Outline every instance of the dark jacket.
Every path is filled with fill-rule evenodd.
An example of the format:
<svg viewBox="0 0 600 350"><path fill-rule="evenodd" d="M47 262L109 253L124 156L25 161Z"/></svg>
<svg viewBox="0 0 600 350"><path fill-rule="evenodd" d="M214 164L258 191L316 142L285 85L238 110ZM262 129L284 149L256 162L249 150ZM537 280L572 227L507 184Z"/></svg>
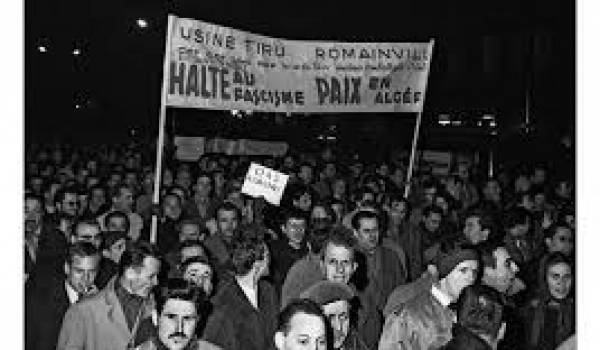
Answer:
<svg viewBox="0 0 600 350"><path fill-rule="evenodd" d="M441 349L446 350L492 350L493 348L487 343L482 339L474 333L468 329L457 324L453 330L453 339Z"/></svg>
<svg viewBox="0 0 600 350"><path fill-rule="evenodd" d="M25 301L25 350L55 350L63 318L70 304L67 294L64 279L53 279L51 283L44 286L40 286L32 290L26 290Z"/></svg>
<svg viewBox="0 0 600 350"><path fill-rule="evenodd" d="M273 337L275 332L279 305L272 286L265 281L260 281L258 288L258 310L253 307L234 278L221 285L213 300L214 311L207 321L203 337L207 341L221 347L226 350L268 350L274 348Z"/></svg>
<svg viewBox="0 0 600 350"><path fill-rule="evenodd" d="M284 238L272 242L269 246L271 257L271 268L273 283L277 295L281 295L282 287L289 270L295 262L305 257L308 253L308 247L304 242L299 250L290 246L286 238Z"/></svg>
<svg viewBox="0 0 600 350"><path fill-rule="evenodd" d="M527 337L525 349L546 350L554 349L575 332L575 304L573 299L568 298L560 302L555 301L547 298L536 298L531 301L522 311L526 329L525 333Z"/></svg>

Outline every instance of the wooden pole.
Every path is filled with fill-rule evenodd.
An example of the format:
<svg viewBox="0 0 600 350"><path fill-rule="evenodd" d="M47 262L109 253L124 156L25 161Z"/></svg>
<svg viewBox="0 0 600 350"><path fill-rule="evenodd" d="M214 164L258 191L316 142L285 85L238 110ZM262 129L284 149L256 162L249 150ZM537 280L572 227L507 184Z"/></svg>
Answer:
<svg viewBox="0 0 600 350"><path fill-rule="evenodd" d="M165 50L163 66L163 78L161 92L161 100L159 118L159 125L157 145L153 200L153 206L155 207L159 204L163 154L165 133L166 111L166 107L169 77L169 62L171 45L171 36L174 19L174 15L168 15ZM150 243L155 244L157 240L157 230L158 220L157 213L153 212L151 226Z"/></svg>

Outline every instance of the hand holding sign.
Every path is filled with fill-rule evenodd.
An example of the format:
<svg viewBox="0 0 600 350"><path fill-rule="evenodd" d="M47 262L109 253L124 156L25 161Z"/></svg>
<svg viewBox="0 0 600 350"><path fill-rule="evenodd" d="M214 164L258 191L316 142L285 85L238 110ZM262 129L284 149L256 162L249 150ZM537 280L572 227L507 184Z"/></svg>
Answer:
<svg viewBox="0 0 600 350"><path fill-rule="evenodd" d="M268 202L274 205L279 206L283 192L287 183L289 176L274 170L252 162L247 173L242 187L241 192L255 198L263 197Z"/></svg>

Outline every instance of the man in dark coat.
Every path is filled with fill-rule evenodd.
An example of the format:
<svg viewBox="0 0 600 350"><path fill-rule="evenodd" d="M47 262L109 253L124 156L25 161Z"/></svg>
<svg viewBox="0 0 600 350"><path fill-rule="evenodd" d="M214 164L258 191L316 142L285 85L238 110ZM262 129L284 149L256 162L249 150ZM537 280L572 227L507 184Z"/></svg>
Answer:
<svg viewBox="0 0 600 350"><path fill-rule="evenodd" d="M65 265L66 278L60 279L52 279L47 285L39 286L33 290L26 290L25 310L26 314L25 319L25 350L55 350L63 318L69 306L81 299L98 291L93 284L96 275L100 259L100 254L94 246L87 242L79 242L69 248Z"/></svg>
<svg viewBox="0 0 600 350"><path fill-rule="evenodd" d="M505 324L502 322L503 308L499 293L491 287L481 285L467 286L462 292L457 303L458 309L457 323L453 328L453 339L442 349L447 350L489 350L496 349L498 341L503 337Z"/></svg>
<svg viewBox="0 0 600 350"><path fill-rule="evenodd" d="M275 333L277 313L279 304L273 289L267 282L261 279L268 274L269 266L269 253L265 243L259 238L245 235L234 240L232 247L232 259L233 275L220 285L217 293L213 300L213 313L207 321L203 336L205 340L221 347L226 350L265 350L273 347L273 334Z"/></svg>

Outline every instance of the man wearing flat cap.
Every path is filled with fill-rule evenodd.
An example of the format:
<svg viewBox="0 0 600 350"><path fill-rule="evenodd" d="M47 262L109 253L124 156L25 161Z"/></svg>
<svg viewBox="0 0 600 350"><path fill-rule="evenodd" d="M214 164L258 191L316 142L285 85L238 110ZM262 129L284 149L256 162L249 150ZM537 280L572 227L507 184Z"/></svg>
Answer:
<svg viewBox="0 0 600 350"><path fill-rule="evenodd" d="M452 327L456 320L456 314L447 306L457 300L462 290L466 287L473 284L477 275L479 257L477 252L471 249L458 248L446 253L439 253L436 264L439 275L439 280L433 279L430 288L423 287L405 302L396 303L396 309L387 315L378 347L379 350L421 349L437 349L445 345L452 337ZM397 292L391 295L398 297ZM393 304L388 299L388 305Z"/></svg>
<svg viewBox="0 0 600 350"><path fill-rule="evenodd" d="M333 332L333 349L340 350L366 350L369 349L351 324L351 312L350 301L355 295L354 290L346 284L339 282L335 282L324 280L316 283L300 294L301 298L309 299L320 305L325 315L329 321Z"/></svg>

